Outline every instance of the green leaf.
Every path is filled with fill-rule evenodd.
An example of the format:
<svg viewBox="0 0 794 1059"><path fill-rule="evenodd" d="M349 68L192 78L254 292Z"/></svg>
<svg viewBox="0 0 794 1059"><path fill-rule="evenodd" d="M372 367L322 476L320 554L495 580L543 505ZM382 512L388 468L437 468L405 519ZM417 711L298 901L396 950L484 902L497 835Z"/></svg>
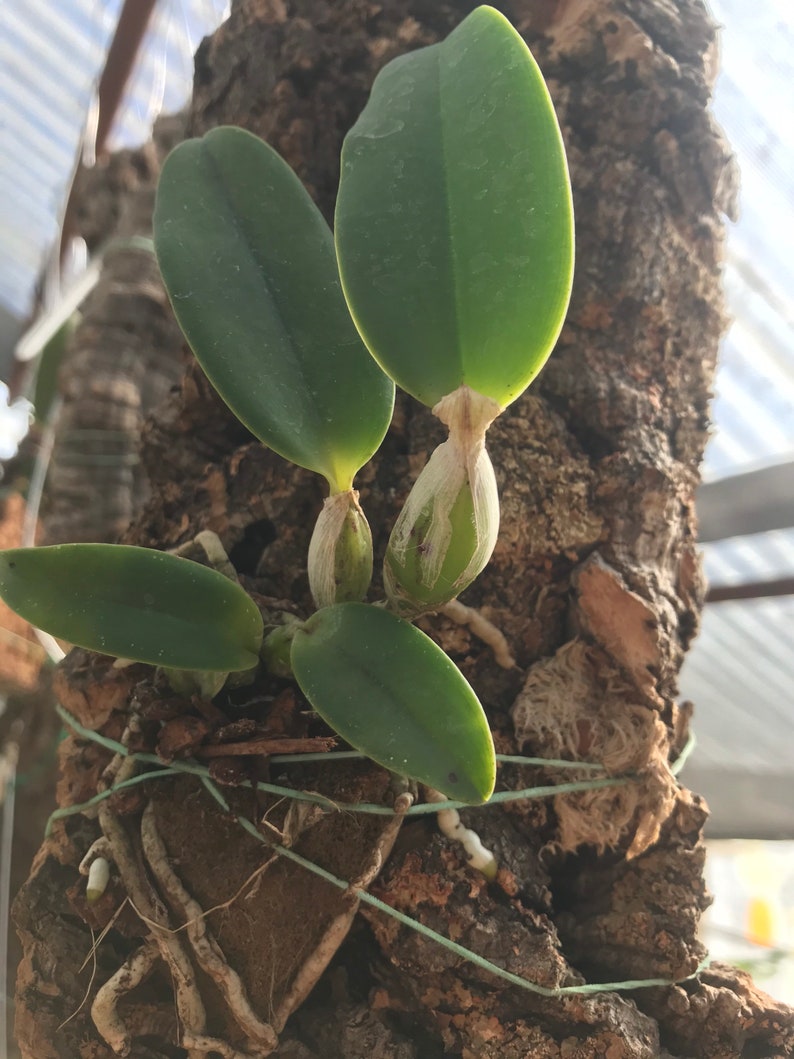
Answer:
<svg viewBox="0 0 794 1059"><path fill-rule="evenodd" d="M189 560L145 548L102 544L69 544L46 547L13 549L0 552L0 594L7 604L31 624L75 645L106 654L167 667L196 670L237 671L256 666L263 635L263 623L258 608L242 588L219 573Z"/></svg>
<svg viewBox="0 0 794 1059"><path fill-rule="evenodd" d="M465 678L439 647L418 629L384 609L360 603L343 603L317 611L294 635L291 653L292 668L299 685L316 711L348 743L389 769L425 783L453 799L479 805L490 797L495 783L495 760L492 738L483 709Z"/></svg>
<svg viewBox="0 0 794 1059"><path fill-rule="evenodd" d="M154 216L155 244L161 271L177 318L203 370L235 415L260 439L290 461L326 476L333 492L350 488L354 474L378 449L391 418L395 387L371 359L357 332L342 296L331 233L324 219L291 169L267 144L240 128L221 126L202 138L183 142L168 156L160 179Z"/></svg>
<svg viewBox="0 0 794 1059"><path fill-rule="evenodd" d="M524 42L500 12L480 6L441 43L392 60L378 75L367 105L345 140L335 226L342 284L352 314L372 354L399 385L430 407L463 384L505 406L517 397L541 369L558 336L570 296L573 262L573 211L566 161L558 124L542 75Z"/></svg>

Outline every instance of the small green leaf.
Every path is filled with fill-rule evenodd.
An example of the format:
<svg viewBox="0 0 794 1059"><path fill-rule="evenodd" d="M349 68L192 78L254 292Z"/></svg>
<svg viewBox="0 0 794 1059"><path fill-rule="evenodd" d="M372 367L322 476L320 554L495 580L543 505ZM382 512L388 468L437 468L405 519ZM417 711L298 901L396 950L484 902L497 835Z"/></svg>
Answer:
<svg viewBox="0 0 794 1059"><path fill-rule="evenodd" d="M179 145L167 158L159 183L154 219L155 244L161 271L177 318L205 373L237 417L260 439L290 461L324 475L335 492L350 488L354 474L378 449L391 418L395 388L370 357L355 328L341 292L332 237L326 222L289 166L264 142L240 128L222 127Z"/></svg>
<svg viewBox="0 0 794 1059"><path fill-rule="evenodd" d="M316 612L295 634L290 657L295 677L312 706L336 732L350 744L389 769L425 783L454 799L478 805L490 797L495 783L495 760L492 738L484 712L474 692L454 664L435 643L415 627L383 609L360 603L341 603Z"/></svg>
<svg viewBox="0 0 794 1059"><path fill-rule="evenodd" d="M497 10L480 6L442 42L394 59L378 75L367 105L345 140L335 226L343 290L362 336L376 359L399 385L430 407L463 384L505 406L517 397L541 369L559 334L570 296L573 262L573 211L567 166L558 124L543 77L523 40Z"/></svg>
<svg viewBox="0 0 794 1059"><path fill-rule="evenodd" d="M219 573L189 560L145 548L100 544L69 544L46 547L13 549L0 552L0 594L7 604L31 624L71 643L98 652L165 667L196 670L237 671L256 666L263 635L263 623L258 608L241 587Z"/></svg>

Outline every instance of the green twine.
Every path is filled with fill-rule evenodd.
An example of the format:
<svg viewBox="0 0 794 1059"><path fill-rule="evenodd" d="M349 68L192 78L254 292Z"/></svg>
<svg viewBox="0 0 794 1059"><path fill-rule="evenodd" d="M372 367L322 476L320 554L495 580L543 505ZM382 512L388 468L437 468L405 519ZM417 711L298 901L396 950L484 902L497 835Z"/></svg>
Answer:
<svg viewBox="0 0 794 1059"><path fill-rule="evenodd" d="M416 804L399 816L420 816L434 814L442 810L477 809L512 801L532 799L609 787L625 786L634 781L628 778L616 777L554 785L537 786L516 791L504 791L495 793L488 802L476 807L461 801L444 801ZM211 777L208 767L189 762L176 761L167 766L137 774L104 791L100 792L87 801L56 810L51 815L46 826L45 836L50 834L52 825L56 820L88 811L119 790L150 780L181 774L195 775L203 781ZM315 804L332 811L343 811L370 815L389 816L397 815L393 808L375 803L340 803L320 794L302 791L269 783L245 781L239 786L290 799ZM156 755L133 753L125 755L138 762L163 765Z"/></svg>
<svg viewBox="0 0 794 1059"><path fill-rule="evenodd" d="M168 768L163 770L137 774L127 779L120 781L113 787L99 793L84 803L76 804L55 810L50 814L45 827L45 838L51 834L52 828L57 821L86 811L95 807L112 795L124 789L132 787L147 781L170 777L174 774Z"/></svg>
<svg viewBox="0 0 794 1059"><path fill-rule="evenodd" d="M674 985L696 978L710 963L706 957L691 974L681 979L654 978L554 987L543 987L506 970L385 903L365 890L357 888L289 848L276 844L263 835L250 820L233 812L223 795L211 778L207 767L188 761L173 761L166 767L156 755L145 753L132 753L120 743L83 726L60 705L55 705L59 716L79 735L125 757L144 763L158 765L157 769L137 774L98 794L86 802L57 810L50 815L46 830L47 835L56 820L88 810L120 790L148 781L180 774L195 775L224 812L233 816L244 831L278 855L299 865L343 892L350 892L358 899L440 945L454 954L514 986L547 998L633 990ZM491 805L513 800L535 798L612 786L622 786L636 781L629 777L604 778L510 791L497 792L485 805ZM340 804L324 796L271 784L247 782L245 786L298 800L310 801L331 809L387 815L395 815L391 808L370 803ZM512 755L497 755L497 760L516 764L600 769L604 767L595 764L520 757ZM354 751L327 754L279 755L272 759L280 762L357 759L364 756ZM403 815L418 815L437 812L442 809L474 808L464 803L448 801L413 806ZM670 770L676 775L695 745L691 735L681 754Z"/></svg>
<svg viewBox="0 0 794 1059"><path fill-rule="evenodd" d="M677 759L671 763L670 768L671 773L676 777L680 774L696 745L696 738L693 733L689 733L686 741Z"/></svg>
<svg viewBox="0 0 794 1059"><path fill-rule="evenodd" d="M244 830L276 853L308 870L342 891L350 892L357 898L400 922L404 925L432 940L453 953L513 985L542 996L552 998L568 995L581 995L602 992L613 992L672 985L695 978L708 964L708 958L704 959L690 975L678 980L655 978L555 987L545 987L529 981L497 965L392 907L364 890L351 887L351 884L303 857L290 848L280 846L270 841L246 818L234 813L213 781L208 777L202 780L204 786L225 812L233 815Z"/></svg>
<svg viewBox="0 0 794 1059"><path fill-rule="evenodd" d="M511 755L495 754L497 763L512 763L527 766L550 767L583 771L605 771L604 765L598 763L575 761L564 759L552 759ZM270 755L268 760L273 764L295 764L350 760L367 760L366 755L357 751L338 751L330 752L287 754Z"/></svg>
<svg viewBox="0 0 794 1059"><path fill-rule="evenodd" d="M139 774L113 788L99 793L86 802L56 810L48 821L47 834L55 820L89 810L123 786L130 786L151 778L178 773L194 775L203 780L210 777L209 767L190 761L174 761L165 766L161 759L154 754L131 752L120 743L83 726L60 705L55 705L59 716L81 737L98 743L108 750L141 763L157 766L157 770ZM497 792L486 802L485 806L603 788L625 786L635 781L626 777L605 777L601 778ZM319 805L330 810L386 816L397 815L392 807L374 803L339 803L323 795L269 783L245 781L241 786L278 796ZM452 800L412 805L403 816L419 816L433 814L444 809L456 810L473 808L468 803ZM351 758L346 752L315 755L294 755L302 760L319 758L326 761ZM544 759L509 756L512 763L549 765L554 763ZM566 766L579 763L564 762ZM590 768L602 767L589 764ZM356 753L355 758L364 757Z"/></svg>

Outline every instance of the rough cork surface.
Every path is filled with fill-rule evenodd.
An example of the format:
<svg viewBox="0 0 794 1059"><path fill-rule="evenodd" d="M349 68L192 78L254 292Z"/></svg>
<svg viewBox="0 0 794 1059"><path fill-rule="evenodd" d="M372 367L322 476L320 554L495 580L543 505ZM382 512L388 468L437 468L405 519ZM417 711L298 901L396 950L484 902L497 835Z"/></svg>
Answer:
<svg viewBox="0 0 794 1059"><path fill-rule="evenodd" d="M82 541L116 541L142 507L150 491L139 453L143 421L179 380L184 370L183 340L170 309L152 252L125 247L124 241L136 236L151 239L151 220L155 191L162 158L183 133L183 120L171 118L159 123L154 140L140 149L121 151L93 168L79 170L76 183L74 224L92 254L105 253L99 282L82 306L80 321L68 344L59 373L60 410L54 425L54 446L42 503L40 543L47 544Z"/></svg>
<svg viewBox="0 0 794 1059"><path fill-rule="evenodd" d="M683 746L690 711L676 706L678 669L697 626L704 591L695 547L694 491L708 426L708 398L723 319L719 271L723 216L733 209L734 174L728 151L707 110L715 66L715 31L700 0L517 0L499 5L532 45L557 103L571 164L578 223L578 260L574 299L559 346L536 385L498 420L488 437L502 497L503 528L492 564L464 597L504 631L518 665L508 672L467 629L433 617L421 623L450 653L483 697L500 751L604 760L612 772L638 771L641 780L631 787L468 812L464 819L497 854L501 870L493 885L466 867L460 848L439 835L431 818L409 822L395 835L325 816L296 819L228 784L266 772L261 758L221 757L213 772L237 811L278 828L333 871L373 879L382 853L387 863L371 887L382 899L527 979L547 987L630 978L687 976L704 957L696 926L708 899L702 882L704 804L675 781L667 766ZM759 993L743 974L720 966L675 987L545 998L493 978L374 910L353 919L350 899L295 869L285 879L266 859L192 780L162 781L115 797L100 816L133 866L114 870L105 897L88 909L76 865L100 830L96 819L75 815L45 843L15 909L26 952L18 982L17 1031L24 1056L37 1059L109 1059L88 1011L95 992L139 948L151 929L123 902L132 878L152 916L181 924L172 895L147 896L140 836L154 818L175 876L209 914L206 919L259 1018L278 1028L280 1059L655 1059L760 1059L794 1054L792 1012ZM233 121L263 135L288 159L330 217L342 137L362 106L374 73L393 55L444 36L474 5L433 0L246 0L198 53L191 132ZM306 545L322 496L319 483L246 438L195 370L189 370L180 391L147 426L144 463L157 491L127 540L170 548L211 527L221 536L246 586L266 611L307 613ZM119 739L131 711L140 719L133 744L207 757L211 745L269 734L311 739L323 733L289 684L265 680L204 705L166 694L144 667L112 671L108 661L74 652L58 676L62 702L87 725ZM402 400L382 454L360 477L361 494L380 549L411 482L442 435L429 414ZM159 961L146 981L120 1000L135 1059L201 1055L179 1049L171 977ZM267 1055L268 1047L252 1047L182 933L177 935L206 1011L208 1032L228 1043L223 1054ZM61 804L90 798L111 755L73 738L62 747ZM339 797L389 798L378 769L291 772L292 782ZM500 785L518 788L555 779L553 772L508 767L500 771ZM96 970L77 971L92 945L87 925L111 928L96 950Z"/></svg>

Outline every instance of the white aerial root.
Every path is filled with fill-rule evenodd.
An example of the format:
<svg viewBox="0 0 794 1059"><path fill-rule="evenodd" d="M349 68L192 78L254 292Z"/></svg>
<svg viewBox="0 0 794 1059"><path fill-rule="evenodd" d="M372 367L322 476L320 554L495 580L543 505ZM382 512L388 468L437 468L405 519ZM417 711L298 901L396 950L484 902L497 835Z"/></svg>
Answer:
<svg viewBox="0 0 794 1059"><path fill-rule="evenodd" d="M442 809L437 813L438 825L444 835L462 845L466 854L469 865L480 872L491 882L497 877L498 865L494 854L485 848L478 834L474 831L465 827L456 809ZM428 787L425 792L428 802L444 802L448 800L441 792Z"/></svg>
<svg viewBox="0 0 794 1059"><path fill-rule="evenodd" d="M137 857L132 843L123 826L105 801L99 806L99 823L112 849L113 858L131 902L150 928L161 957L169 968L173 980L177 1013L183 1037L200 1037L205 1033L206 1013L196 982L192 965L180 942L171 930L166 910L149 882ZM118 1040L118 1029L114 1023L105 1021L107 1012L101 1006L96 1014L92 1013L97 1030L112 1048L112 1040ZM199 1048L187 1046L189 1059L198 1059L206 1053ZM116 991L117 1001L120 996Z"/></svg>
<svg viewBox="0 0 794 1059"><path fill-rule="evenodd" d="M86 898L89 904L93 904L101 898L105 892L109 883L110 877L110 865L108 860L103 857L97 857L92 861L89 872L86 887Z"/></svg>
<svg viewBox="0 0 794 1059"><path fill-rule="evenodd" d="M151 932L151 936L99 990L91 1009L92 1018L98 1032L116 1054L126 1057L131 1051L131 1037L118 1012L119 1001L146 977L158 956L165 962L172 976L181 1043L189 1059L203 1059L209 1053L216 1053L224 1059L263 1059L272 1052L276 1038L271 1028L266 1044L260 1044L254 1055L239 1051L226 1041L206 1035L206 1012L196 981L193 965L170 924L167 910L151 884L130 838L107 800L99 806L98 815L103 837L92 844L82 863L90 876L92 860L109 859L115 863L131 903ZM131 776L137 767L134 758L117 753L104 771L101 785L106 789ZM130 735L140 724L133 715L120 741L126 746ZM159 864L154 855L153 871L160 881L165 858ZM196 903L197 916L191 917L203 925L204 914Z"/></svg>
<svg viewBox="0 0 794 1059"><path fill-rule="evenodd" d="M404 791L396 795L394 802L393 808L396 815L400 816L404 816L413 805L415 801L415 796L413 792L409 791Z"/></svg>
<svg viewBox="0 0 794 1059"><path fill-rule="evenodd" d="M366 864L357 878L352 881L343 895L343 902L347 907L331 921L319 943L304 961L285 995L272 1016L273 1025L280 1033L287 1019L303 1002L324 971L346 936L354 919L360 903L357 892L366 889L377 876L391 851L404 818L396 814L381 832ZM401 778L395 778L401 792L404 785Z"/></svg>
<svg viewBox="0 0 794 1059"><path fill-rule="evenodd" d="M204 912L199 904L187 891L169 863L167 851L157 828L154 808L151 802L145 808L141 824L142 845L148 863L167 900L186 920L186 932L199 965L216 983L238 1025L258 1050L257 1055L266 1056L277 1046L278 1040L273 1028L257 1016L252 1008L243 983L239 976L229 965L220 947L206 925Z"/></svg>
<svg viewBox="0 0 794 1059"><path fill-rule="evenodd" d="M115 754L103 771L100 784L101 789L107 789L131 777L137 768L137 763L133 755L126 755L119 752ZM131 735L140 732L140 723L138 717L134 715L129 718L120 741L123 746L128 747ZM112 848L112 842L106 837L103 855L112 860L113 856L107 850ZM83 859L84 863L96 845L102 842L101 838L96 840Z"/></svg>
<svg viewBox="0 0 794 1059"><path fill-rule="evenodd" d="M170 555L185 556L190 552L194 545L198 545L203 551L211 567L234 582L239 583L237 572L231 562L218 534L211 530L202 530L191 539L173 549L168 550Z"/></svg>
<svg viewBox="0 0 794 1059"><path fill-rule="evenodd" d="M499 628L487 619L476 609L463 604L456 599L443 605L438 611L457 624L468 626L474 635L492 649L496 663L506 669L514 669L517 663L511 652L506 638Z"/></svg>
<svg viewBox="0 0 794 1059"><path fill-rule="evenodd" d="M148 976L159 957L158 945L150 939L131 955L109 980L98 991L91 1007L91 1013L94 1023L111 1049L119 1056L127 1056L131 1049L132 1041L125 1024L118 1014L118 1004L123 997L137 986Z"/></svg>
<svg viewBox="0 0 794 1059"><path fill-rule="evenodd" d="M97 858L112 859L112 853L110 845L104 835L100 835L91 845L78 866L78 870L81 875L89 875L92 862Z"/></svg>
<svg viewBox="0 0 794 1059"><path fill-rule="evenodd" d="M192 1035L184 1034L183 1039L183 1047L203 1055L207 1053L216 1053L223 1059L261 1059L265 1053L258 1052L254 1055L240 1051L224 1040L204 1035Z"/></svg>

